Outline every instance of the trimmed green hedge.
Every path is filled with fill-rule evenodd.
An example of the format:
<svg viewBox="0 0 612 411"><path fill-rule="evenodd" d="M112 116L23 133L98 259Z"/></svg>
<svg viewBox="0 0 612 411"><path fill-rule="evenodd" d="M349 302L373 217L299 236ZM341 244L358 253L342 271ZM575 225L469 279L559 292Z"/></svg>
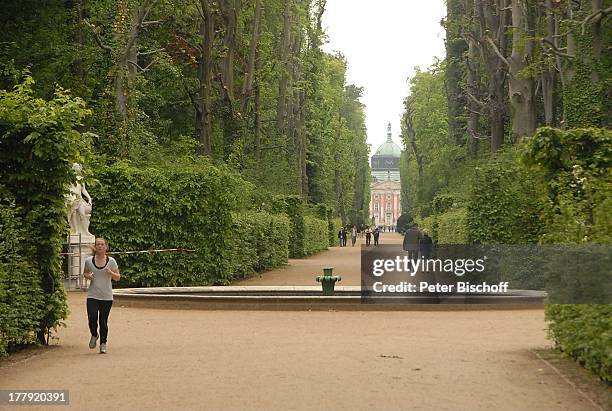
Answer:
<svg viewBox="0 0 612 411"><path fill-rule="evenodd" d="M612 244L612 131L608 129L576 129L562 130L543 126L524 146L522 159L526 165L539 169L546 174L548 199L544 212L544 228L539 240L544 243L591 243ZM612 305L547 305L546 310L550 336L557 348L575 359L608 383L612 382Z"/></svg>
<svg viewBox="0 0 612 411"><path fill-rule="evenodd" d="M497 243L514 244L537 243L542 230L541 213L545 203L544 195L546 191L541 173L527 169L519 164L516 159L517 155L514 150L498 153L496 158L476 167L470 182L471 187L467 203L467 219L468 239L470 243L485 244Z"/></svg>
<svg viewBox="0 0 612 411"><path fill-rule="evenodd" d="M612 383L612 331L612 305L600 304L602 305L547 305L546 310L546 317L549 322L549 335L558 349L572 357L585 367L593 372L606 382Z"/></svg>
<svg viewBox="0 0 612 411"><path fill-rule="evenodd" d="M333 218L328 221L329 232L329 246L336 246L339 244L338 233L340 230L342 226L342 220L339 218Z"/></svg>
<svg viewBox="0 0 612 411"><path fill-rule="evenodd" d="M329 239L328 222L311 216L304 216L304 255L311 255L327 249L329 245Z"/></svg>
<svg viewBox="0 0 612 411"><path fill-rule="evenodd" d="M336 244L337 238L337 234L342 226L342 220L339 218L334 218L333 207L324 204L320 204L315 206L316 208L316 212L315 216L320 219L327 221L328 229L328 246L332 246Z"/></svg>
<svg viewBox="0 0 612 411"><path fill-rule="evenodd" d="M247 212L234 214L230 237L225 241L228 246L224 269L228 273L227 278L231 280L247 277L256 272L264 271L288 263L288 246L290 227L290 221L285 215L279 214L274 215L264 212Z"/></svg>
<svg viewBox="0 0 612 411"><path fill-rule="evenodd" d="M314 209L307 207L302 197L295 195L278 195L273 198L272 208L275 213L285 213L289 218L291 222L291 227L289 239L289 256L292 258L301 258L325 249L328 247L331 234L329 231L329 221L318 217L322 212L321 208ZM324 231L320 227L325 227Z"/></svg>
<svg viewBox="0 0 612 411"><path fill-rule="evenodd" d="M227 171L218 168L205 161L192 164L165 165L164 169L150 168L139 169L123 163L101 168L95 173L99 183L91 186L90 191L94 200L94 211L92 215L91 232L109 239L111 249L134 250L179 248L197 250L192 253L160 253L121 255L116 256L123 274L119 286L173 286L226 284L232 275L226 271L227 243L232 234L232 213L240 210L251 186Z"/></svg>
<svg viewBox="0 0 612 411"><path fill-rule="evenodd" d="M254 211L244 211L253 185L240 179L230 172L216 167L203 160L197 163L168 166L162 168L135 168L126 163L100 168L97 173L98 183L91 186L90 191L96 203L92 219L92 232L109 240L111 249L134 250L181 248L196 251L121 255L115 255L123 273L119 286L141 287L160 286L220 285L287 263L290 222L286 216Z"/></svg>
<svg viewBox="0 0 612 411"><path fill-rule="evenodd" d="M464 207L459 209L455 209L436 216L436 228L435 232L436 236L436 242L439 244L467 244L468 240L467 219L467 211Z"/></svg>
<svg viewBox="0 0 612 411"><path fill-rule="evenodd" d="M27 253L24 249L27 236L21 217L19 208L15 206L14 200L7 200L3 199L0 203L0 356L10 352L14 346L24 344L35 343L39 325L45 314L44 306L45 300L40 281L40 271L24 257Z"/></svg>

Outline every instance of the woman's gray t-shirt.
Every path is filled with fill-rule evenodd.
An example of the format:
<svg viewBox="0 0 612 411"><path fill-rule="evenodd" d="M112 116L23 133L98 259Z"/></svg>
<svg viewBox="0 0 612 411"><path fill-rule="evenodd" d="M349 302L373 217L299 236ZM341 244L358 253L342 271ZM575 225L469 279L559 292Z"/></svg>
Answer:
<svg viewBox="0 0 612 411"><path fill-rule="evenodd" d="M88 291L88 298L91 298L99 300L113 300L112 286L111 281L111 275L106 272L106 268L110 268L113 271L117 271L118 266L116 260L112 257L108 257L106 264L102 267L96 267L93 260L93 256L86 258L84 269L84 272L93 272L94 277L89 286Z"/></svg>

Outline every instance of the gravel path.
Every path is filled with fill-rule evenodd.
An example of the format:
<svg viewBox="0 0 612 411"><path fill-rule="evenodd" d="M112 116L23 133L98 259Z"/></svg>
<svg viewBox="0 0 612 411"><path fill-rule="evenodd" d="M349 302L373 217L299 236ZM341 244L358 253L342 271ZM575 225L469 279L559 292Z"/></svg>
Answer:
<svg viewBox="0 0 612 411"><path fill-rule="evenodd" d="M122 307L117 303L111 311L108 354L101 355L87 347L89 338L85 310L85 293L71 292L68 299L72 314L51 348L20 353L0 363L0 389L68 389L70 396L70 406L50 409L101 410L405 410L589 410L596 409L534 355L529 349L548 347L543 310L445 312L365 312L209 311ZM333 264L355 265L349 249L332 249L326 254L334 257ZM260 284L282 277L296 269L293 263L283 269L263 275ZM319 271L318 264L325 264L321 255L303 262L310 273ZM4 409L30 409L26 407L5 407Z"/></svg>

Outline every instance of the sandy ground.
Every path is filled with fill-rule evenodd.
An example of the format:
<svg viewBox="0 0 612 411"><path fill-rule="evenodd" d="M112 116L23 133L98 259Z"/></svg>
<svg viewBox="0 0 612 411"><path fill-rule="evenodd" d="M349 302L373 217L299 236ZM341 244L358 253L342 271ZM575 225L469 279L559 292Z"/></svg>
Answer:
<svg viewBox="0 0 612 411"><path fill-rule="evenodd" d="M59 344L39 355L0 365L0 389L68 389L71 405L54 409L95 410L99 409L136 410L202 409L207 410L490 410L587 410L596 409L528 350L547 347L543 313L537 310L464 312L258 312L138 309L115 306L111 312L108 354L101 355L87 347L89 338L85 315L84 293L74 292L68 295L72 316L59 334Z"/></svg>
<svg viewBox="0 0 612 411"><path fill-rule="evenodd" d="M71 315L52 347L18 354L0 363L0 389L69 389L70 405L50 409L99 410L346 410L588 410L597 409L529 350L548 347L542 310L447 312L358 312L212 311L128 308L116 304L111 311L108 354L101 355L87 347L89 336L87 325L84 292L70 292L69 297ZM327 254L338 256L339 263L356 264L349 255L356 252L349 249L332 248ZM262 275L264 283L296 269L292 266ZM325 252L304 266L314 274ZM30 409L26 407L8 407L2 409Z"/></svg>

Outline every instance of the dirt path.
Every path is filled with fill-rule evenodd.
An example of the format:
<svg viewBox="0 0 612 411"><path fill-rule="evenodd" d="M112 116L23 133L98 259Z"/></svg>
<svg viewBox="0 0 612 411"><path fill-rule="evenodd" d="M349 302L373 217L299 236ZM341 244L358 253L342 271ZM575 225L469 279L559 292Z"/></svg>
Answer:
<svg viewBox="0 0 612 411"><path fill-rule="evenodd" d="M548 346L542 310L447 312L362 312L212 311L143 309L114 306L111 313L108 354L101 355L87 347L89 337L85 312L85 293L73 292L68 294L71 315L51 349L38 350L39 355L16 355L9 361L0 362L0 389L69 389L70 406L55 409L93 410L388 410L591 410L595 408L529 350ZM334 265L344 278L343 285L359 285L359 247L333 248L310 259L293 260L286 266L240 284L277 285L312 284L323 266ZM387 234L382 237L382 243L402 241L399 235Z"/></svg>
<svg viewBox="0 0 612 411"><path fill-rule="evenodd" d="M237 282L233 285L318 285L314 277L321 275L323 267L334 267L334 273L342 275L342 280L339 285L350 286L361 286L360 272L361 244L365 244L365 238L358 238L356 245L352 248L349 238L348 247L332 247L325 251L305 259L290 259L288 264L284 267L267 272L248 279ZM402 236L396 233L381 233L380 244L401 244L403 240Z"/></svg>
<svg viewBox="0 0 612 411"><path fill-rule="evenodd" d="M88 336L85 314L84 293L74 292L68 295L72 313L65 328L59 332L59 345L39 355L11 364L0 364L0 389L67 389L70 393L70 406L56 409L172 410L177 409L233 410L399 410L412 409L435 410L591 410L591 405L534 356L528 349L546 346L543 313L538 311L431 312L256 312L137 309L115 306L111 312L108 354L102 355L87 348Z"/></svg>

